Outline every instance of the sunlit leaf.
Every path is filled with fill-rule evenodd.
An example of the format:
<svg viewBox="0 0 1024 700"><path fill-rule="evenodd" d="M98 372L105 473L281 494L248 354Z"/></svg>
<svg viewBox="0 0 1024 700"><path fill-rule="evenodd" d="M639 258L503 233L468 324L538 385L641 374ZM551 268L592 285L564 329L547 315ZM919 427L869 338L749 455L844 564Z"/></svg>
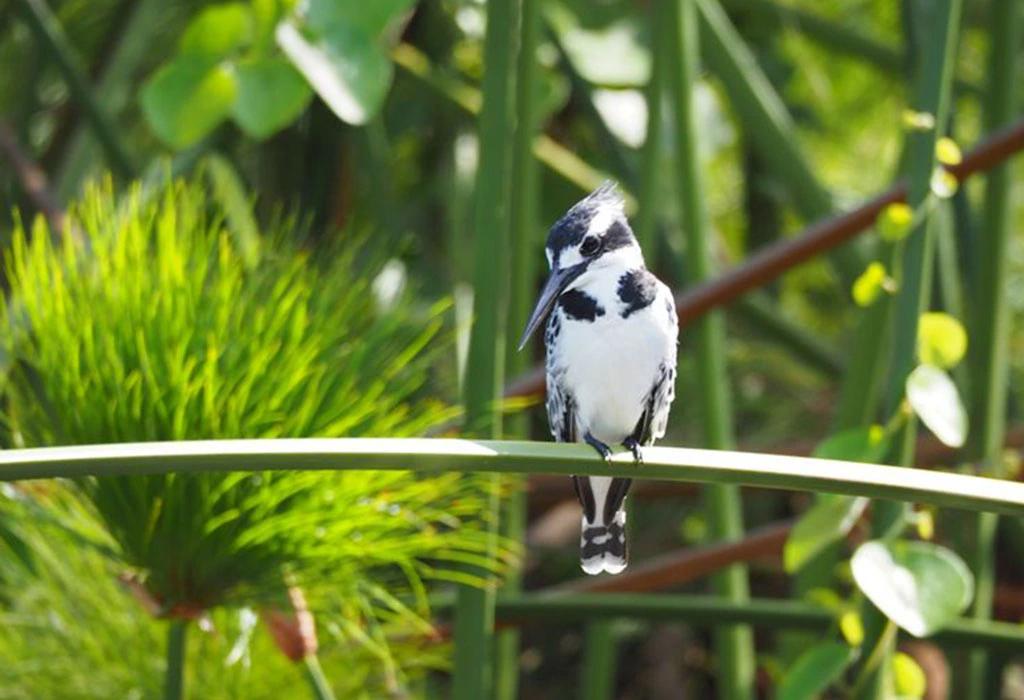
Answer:
<svg viewBox="0 0 1024 700"><path fill-rule="evenodd" d="M628 146L638 148L644 143L646 136L647 108L644 96L639 90L612 90L598 89L593 92L593 101L595 107L611 133Z"/></svg>
<svg viewBox="0 0 1024 700"><path fill-rule="evenodd" d="M317 41L308 40L292 22L285 21L278 26L276 34L278 44L324 102L343 121L353 124L363 124L373 117L382 106L390 85L393 67L390 60L372 37L359 31L343 25L335 25L329 34Z"/></svg>
<svg viewBox="0 0 1024 700"><path fill-rule="evenodd" d="M937 168L933 171L930 183L930 189L936 196L942 199L947 199L953 197L956 193L959 187L959 182L953 174L944 168Z"/></svg>
<svg viewBox="0 0 1024 700"><path fill-rule="evenodd" d="M973 577L964 562L952 551L932 543L901 541L892 542L870 541L858 548L851 561L853 577L859 588L879 610L901 628L918 637L930 635L961 614L969 604L973 595Z"/></svg>
<svg viewBox="0 0 1024 700"><path fill-rule="evenodd" d="M575 16L563 8L553 6L548 12L548 16L574 69L582 78L595 85L606 87L642 87L648 83L651 67L651 53L640 38L639 24L629 19L623 19L598 29L583 28Z"/></svg>
<svg viewBox="0 0 1024 700"><path fill-rule="evenodd" d="M180 149L193 144L205 136L228 116L238 94L238 84L234 72L228 67L219 64L211 66L206 59L188 56L180 56L160 69L144 86L140 96L143 112L158 137L168 145Z"/></svg>
<svg viewBox="0 0 1024 700"><path fill-rule="evenodd" d="M926 112L920 112L908 109L902 113L902 121L904 128L914 131L929 131L935 128L935 120L934 115Z"/></svg>
<svg viewBox="0 0 1024 700"><path fill-rule="evenodd" d="M855 650L844 644L832 642L815 646L799 657L785 675L777 693L778 700L806 700L817 697L831 685L841 677L843 673L856 657Z"/></svg>
<svg viewBox="0 0 1024 700"><path fill-rule="evenodd" d="M312 96L308 84L289 62L276 58L260 58L237 63L238 97L232 111L232 117L249 136L258 139L264 139L292 122L307 106Z"/></svg>
<svg viewBox="0 0 1024 700"><path fill-rule="evenodd" d="M921 315L918 327L918 355L920 362L946 369L951 369L961 362L966 352L968 341L966 331L960 321L947 313L939 312L928 312Z"/></svg>
<svg viewBox="0 0 1024 700"><path fill-rule="evenodd" d="M895 693L898 698L917 699L924 697L927 687L927 679L925 674L914 658L905 653L897 651L893 656L891 662L891 673Z"/></svg>
<svg viewBox="0 0 1024 700"><path fill-rule="evenodd" d="M245 45L253 38L254 17L249 5L238 2L211 5L202 10L189 24L179 43L180 54L208 57L217 60L224 58Z"/></svg>
<svg viewBox="0 0 1024 700"><path fill-rule="evenodd" d="M951 447L961 447L966 440L968 432L968 417L954 382L942 369L931 365L920 365L911 372L906 381L907 398L911 406L922 421L943 443Z"/></svg>
<svg viewBox="0 0 1024 700"><path fill-rule="evenodd" d="M863 513L869 502L867 498L831 495L822 495L817 503L804 514L793 528L786 542L784 550L784 560L785 568L788 573L794 573L829 545L844 538Z"/></svg>
<svg viewBox="0 0 1024 700"><path fill-rule="evenodd" d="M911 230L914 217L914 211L908 204L897 202L889 205L880 212L876 220L876 227L881 238L892 243L901 240L907 236Z"/></svg>

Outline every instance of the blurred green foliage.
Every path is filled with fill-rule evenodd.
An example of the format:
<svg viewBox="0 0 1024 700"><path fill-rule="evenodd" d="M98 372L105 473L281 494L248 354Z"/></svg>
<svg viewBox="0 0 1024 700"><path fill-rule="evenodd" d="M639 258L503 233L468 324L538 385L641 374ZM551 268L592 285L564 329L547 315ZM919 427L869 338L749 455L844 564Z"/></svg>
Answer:
<svg viewBox="0 0 1024 700"><path fill-rule="evenodd" d="M72 212L67 237L57 240L39 219L30 231L16 228L7 267L12 292L0 311L7 332L4 421L14 444L26 446L236 437L336 437L358 435L417 435L454 417L453 411L423 392L432 365L449 346L441 332L445 304L414 312L397 281L381 274L385 259L364 240L351 237L312 256L292 236L296 222L289 218L262 237L263 255L253 266L240 251L220 212L198 185L176 182L145 195L137 188L119 199L108 185L92 190ZM75 480L58 501L38 506L73 532L111 556L141 582L164 616L191 615L225 606L281 606L286 583L303 587L317 608L335 616L339 638L355 647L364 642L387 654L382 630L390 623L403 623L404 634L425 635L426 581L475 579L458 567L469 563L489 572L499 563L482 556L484 537L477 514L485 497L485 480L453 474L423 478L403 472L268 472L259 474L165 475ZM65 517L66 497L77 500L75 523Z"/></svg>

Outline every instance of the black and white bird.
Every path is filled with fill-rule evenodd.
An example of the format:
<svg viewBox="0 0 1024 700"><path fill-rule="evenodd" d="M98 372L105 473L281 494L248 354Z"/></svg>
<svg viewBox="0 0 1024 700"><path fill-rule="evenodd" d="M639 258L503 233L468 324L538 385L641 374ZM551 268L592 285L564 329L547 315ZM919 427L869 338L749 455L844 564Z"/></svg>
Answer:
<svg viewBox="0 0 1024 700"><path fill-rule="evenodd" d="M622 445L632 452L636 465L642 463L642 448L664 435L674 394L678 330L674 299L669 289L646 268L643 254L623 212L623 200L613 183L607 183L576 204L550 229L545 250L551 273L522 336L520 349L545 319L547 410L551 431L558 442L586 442L608 460L612 445ZM573 476L574 489L582 506L581 565L586 574L620 573L627 565L624 501L632 480L623 478Z"/></svg>

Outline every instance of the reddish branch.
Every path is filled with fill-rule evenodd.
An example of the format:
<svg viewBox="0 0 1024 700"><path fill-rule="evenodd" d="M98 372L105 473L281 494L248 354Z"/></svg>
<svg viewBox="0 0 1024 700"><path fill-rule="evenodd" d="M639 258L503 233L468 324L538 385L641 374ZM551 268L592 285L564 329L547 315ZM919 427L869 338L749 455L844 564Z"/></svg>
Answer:
<svg viewBox="0 0 1024 700"><path fill-rule="evenodd" d="M547 588L544 592L573 593L633 593L665 590L685 584L718 571L732 564L746 562L765 557L775 559L780 556L793 523L789 521L768 525L752 531L739 541L692 548L670 553L630 567L626 572L614 577L588 577Z"/></svg>
<svg viewBox="0 0 1024 700"><path fill-rule="evenodd" d="M680 326L691 322L711 310L728 304L745 294L775 279L785 272L850 240L859 233L873 226L878 214L888 205L906 199L906 184L899 184L845 214L811 225L802 235L763 248L741 264L712 281L689 289L676 298ZM1007 159L1024 148L1024 120L994 133L966 154L961 163L947 169L961 182L971 175L984 171ZM506 389L506 397L540 396L544 391L544 371L537 367L512 382Z"/></svg>
<svg viewBox="0 0 1024 700"><path fill-rule="evenodd" d="M63 225L64 214L62 208L50 189L44 172L22 148L13 130L8 123L0 120L0 152L10 164L16 177L25 193L35 208L47 218L55 232L61 232Z"/></svg>

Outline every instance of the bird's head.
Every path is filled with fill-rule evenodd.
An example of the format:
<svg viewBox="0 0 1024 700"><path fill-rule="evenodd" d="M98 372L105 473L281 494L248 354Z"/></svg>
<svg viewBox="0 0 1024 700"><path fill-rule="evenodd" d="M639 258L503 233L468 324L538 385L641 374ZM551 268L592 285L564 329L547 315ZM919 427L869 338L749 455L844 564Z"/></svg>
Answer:
<svg viewBox="0 0 1024 700"><path fill-rule="evenodd" d="M642 252L625 216L623 198L614 183L606 182L567 211L555 224L549 232L545 251L551 273L524 331L519 347L523 347L530 336L546 319L560 294L577 284L586 273L605 268L636 269L644 266Z"/></svg>

